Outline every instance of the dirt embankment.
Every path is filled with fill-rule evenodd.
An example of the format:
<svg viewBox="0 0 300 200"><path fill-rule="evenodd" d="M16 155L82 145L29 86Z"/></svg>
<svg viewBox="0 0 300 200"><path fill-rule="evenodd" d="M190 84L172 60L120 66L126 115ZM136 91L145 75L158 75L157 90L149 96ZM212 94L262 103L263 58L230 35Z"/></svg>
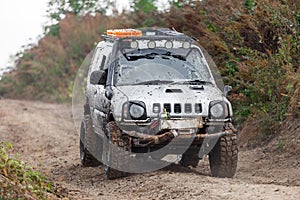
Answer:
<svg viewBox="0 0 300 200"><path fill-rule="evenodd" d="M38 102L7 100L0 100L0 141L8 141L12 142L16 150L20 152L21 158L37 169L47 174L51 180L62 185L65 189L67 198L72 199L273 199L299 199L300 193L300 160L299 149L300 143L299 134L300 124L296 121L287 126L294 140L289 140L281 133L282 140L274 140L268 147L249 150L240 150L237 175L231 179L211 178L207 158L200 162L197 168L193 169L184 168L175 164L159 171L133 175L125 178L109 181L104 176L102 167L90 168L85 168L80 165L79 156L79 138L74 128L71 109L70 105L47 104ZM292 142L292 148L283 142Z"/></svg>

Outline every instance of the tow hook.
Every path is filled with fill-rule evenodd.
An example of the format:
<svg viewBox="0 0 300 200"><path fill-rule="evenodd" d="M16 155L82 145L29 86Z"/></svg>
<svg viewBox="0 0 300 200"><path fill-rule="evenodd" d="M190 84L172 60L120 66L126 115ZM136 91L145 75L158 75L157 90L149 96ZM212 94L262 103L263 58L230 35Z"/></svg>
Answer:
<svg viewBox="0 0 300 200"><path fill-rule="evenodd" d="M174 138L178 137L179 135L177 131L175 130L171 130L172 135L173 133Z"/></svg>

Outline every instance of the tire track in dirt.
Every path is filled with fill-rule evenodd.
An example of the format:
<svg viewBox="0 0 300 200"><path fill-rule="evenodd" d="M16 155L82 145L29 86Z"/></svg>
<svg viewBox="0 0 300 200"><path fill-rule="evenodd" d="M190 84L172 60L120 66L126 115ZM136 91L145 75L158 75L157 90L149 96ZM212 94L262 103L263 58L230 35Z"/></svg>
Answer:
<svg viewBox="0 0 300 200"><path fill-rule="evenodd" d="M1 100L0 101L0 141L11 141L16 149L20 153L21 159L25 160L28 164L45 173L53 181L63 186L66 190L69 199L201 199L298 199L300 195L300 160L295 157L287 157L283 155L274 155L267 152L263 149L254 149L250 151L241 151L239 155L238 171L235 177L231 179L224 179L211 177L207 158L201 161L197 168L192 169L186 168L173 164L159 171L133 175L121 179L108 181L104 176L102 167L85 168L80 165L79 154L79 138L75 130L72 117L71 105L51 104L39 102L12 100Z"/></svg>

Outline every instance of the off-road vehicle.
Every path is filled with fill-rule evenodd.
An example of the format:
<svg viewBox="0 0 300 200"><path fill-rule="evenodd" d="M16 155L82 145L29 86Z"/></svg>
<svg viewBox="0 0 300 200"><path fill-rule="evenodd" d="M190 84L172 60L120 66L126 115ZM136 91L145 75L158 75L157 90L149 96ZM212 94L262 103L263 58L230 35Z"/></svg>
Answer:
<svg viewBox="0 0 300 200"><path fill-rule="evenodd" d="M230 86L225 86L223 92L218 88L214 74L203 48L191 37L170 29L110 29L95 49L89 68L86 90L86 101L84 107L84 118L81 125L80 142L80 156L83 166L97 166L103 163L106 176L111 180L126 175L130 172L144 172L138 168L146 167L146 171L151 169L150 165L160 164L166 162L164 158L169 155L178 155L179 165L196 167L201 158L208 155L212 176L223 177L231 177L235 174L238 156L236 131L231 123L233 114L231 104L226 97L231 88Z"/></svg>

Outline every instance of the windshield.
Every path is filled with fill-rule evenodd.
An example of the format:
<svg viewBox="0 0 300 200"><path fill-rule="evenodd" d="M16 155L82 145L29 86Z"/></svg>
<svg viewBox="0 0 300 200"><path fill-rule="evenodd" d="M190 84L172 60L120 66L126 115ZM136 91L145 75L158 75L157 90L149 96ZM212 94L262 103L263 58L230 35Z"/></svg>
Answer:
<svg viewBox="0 0 300 200"><path fill-rule="evenodd" d="M187 83L191 84L212 82L212 78L205 61L198 48L193 48L185 49L181 48L173 49L159 48L154 49L139 49L123 52L119 52L117 67L117 70L115 74L116 85L140 85L157 84L180 83L184 84Z"/></svg>

